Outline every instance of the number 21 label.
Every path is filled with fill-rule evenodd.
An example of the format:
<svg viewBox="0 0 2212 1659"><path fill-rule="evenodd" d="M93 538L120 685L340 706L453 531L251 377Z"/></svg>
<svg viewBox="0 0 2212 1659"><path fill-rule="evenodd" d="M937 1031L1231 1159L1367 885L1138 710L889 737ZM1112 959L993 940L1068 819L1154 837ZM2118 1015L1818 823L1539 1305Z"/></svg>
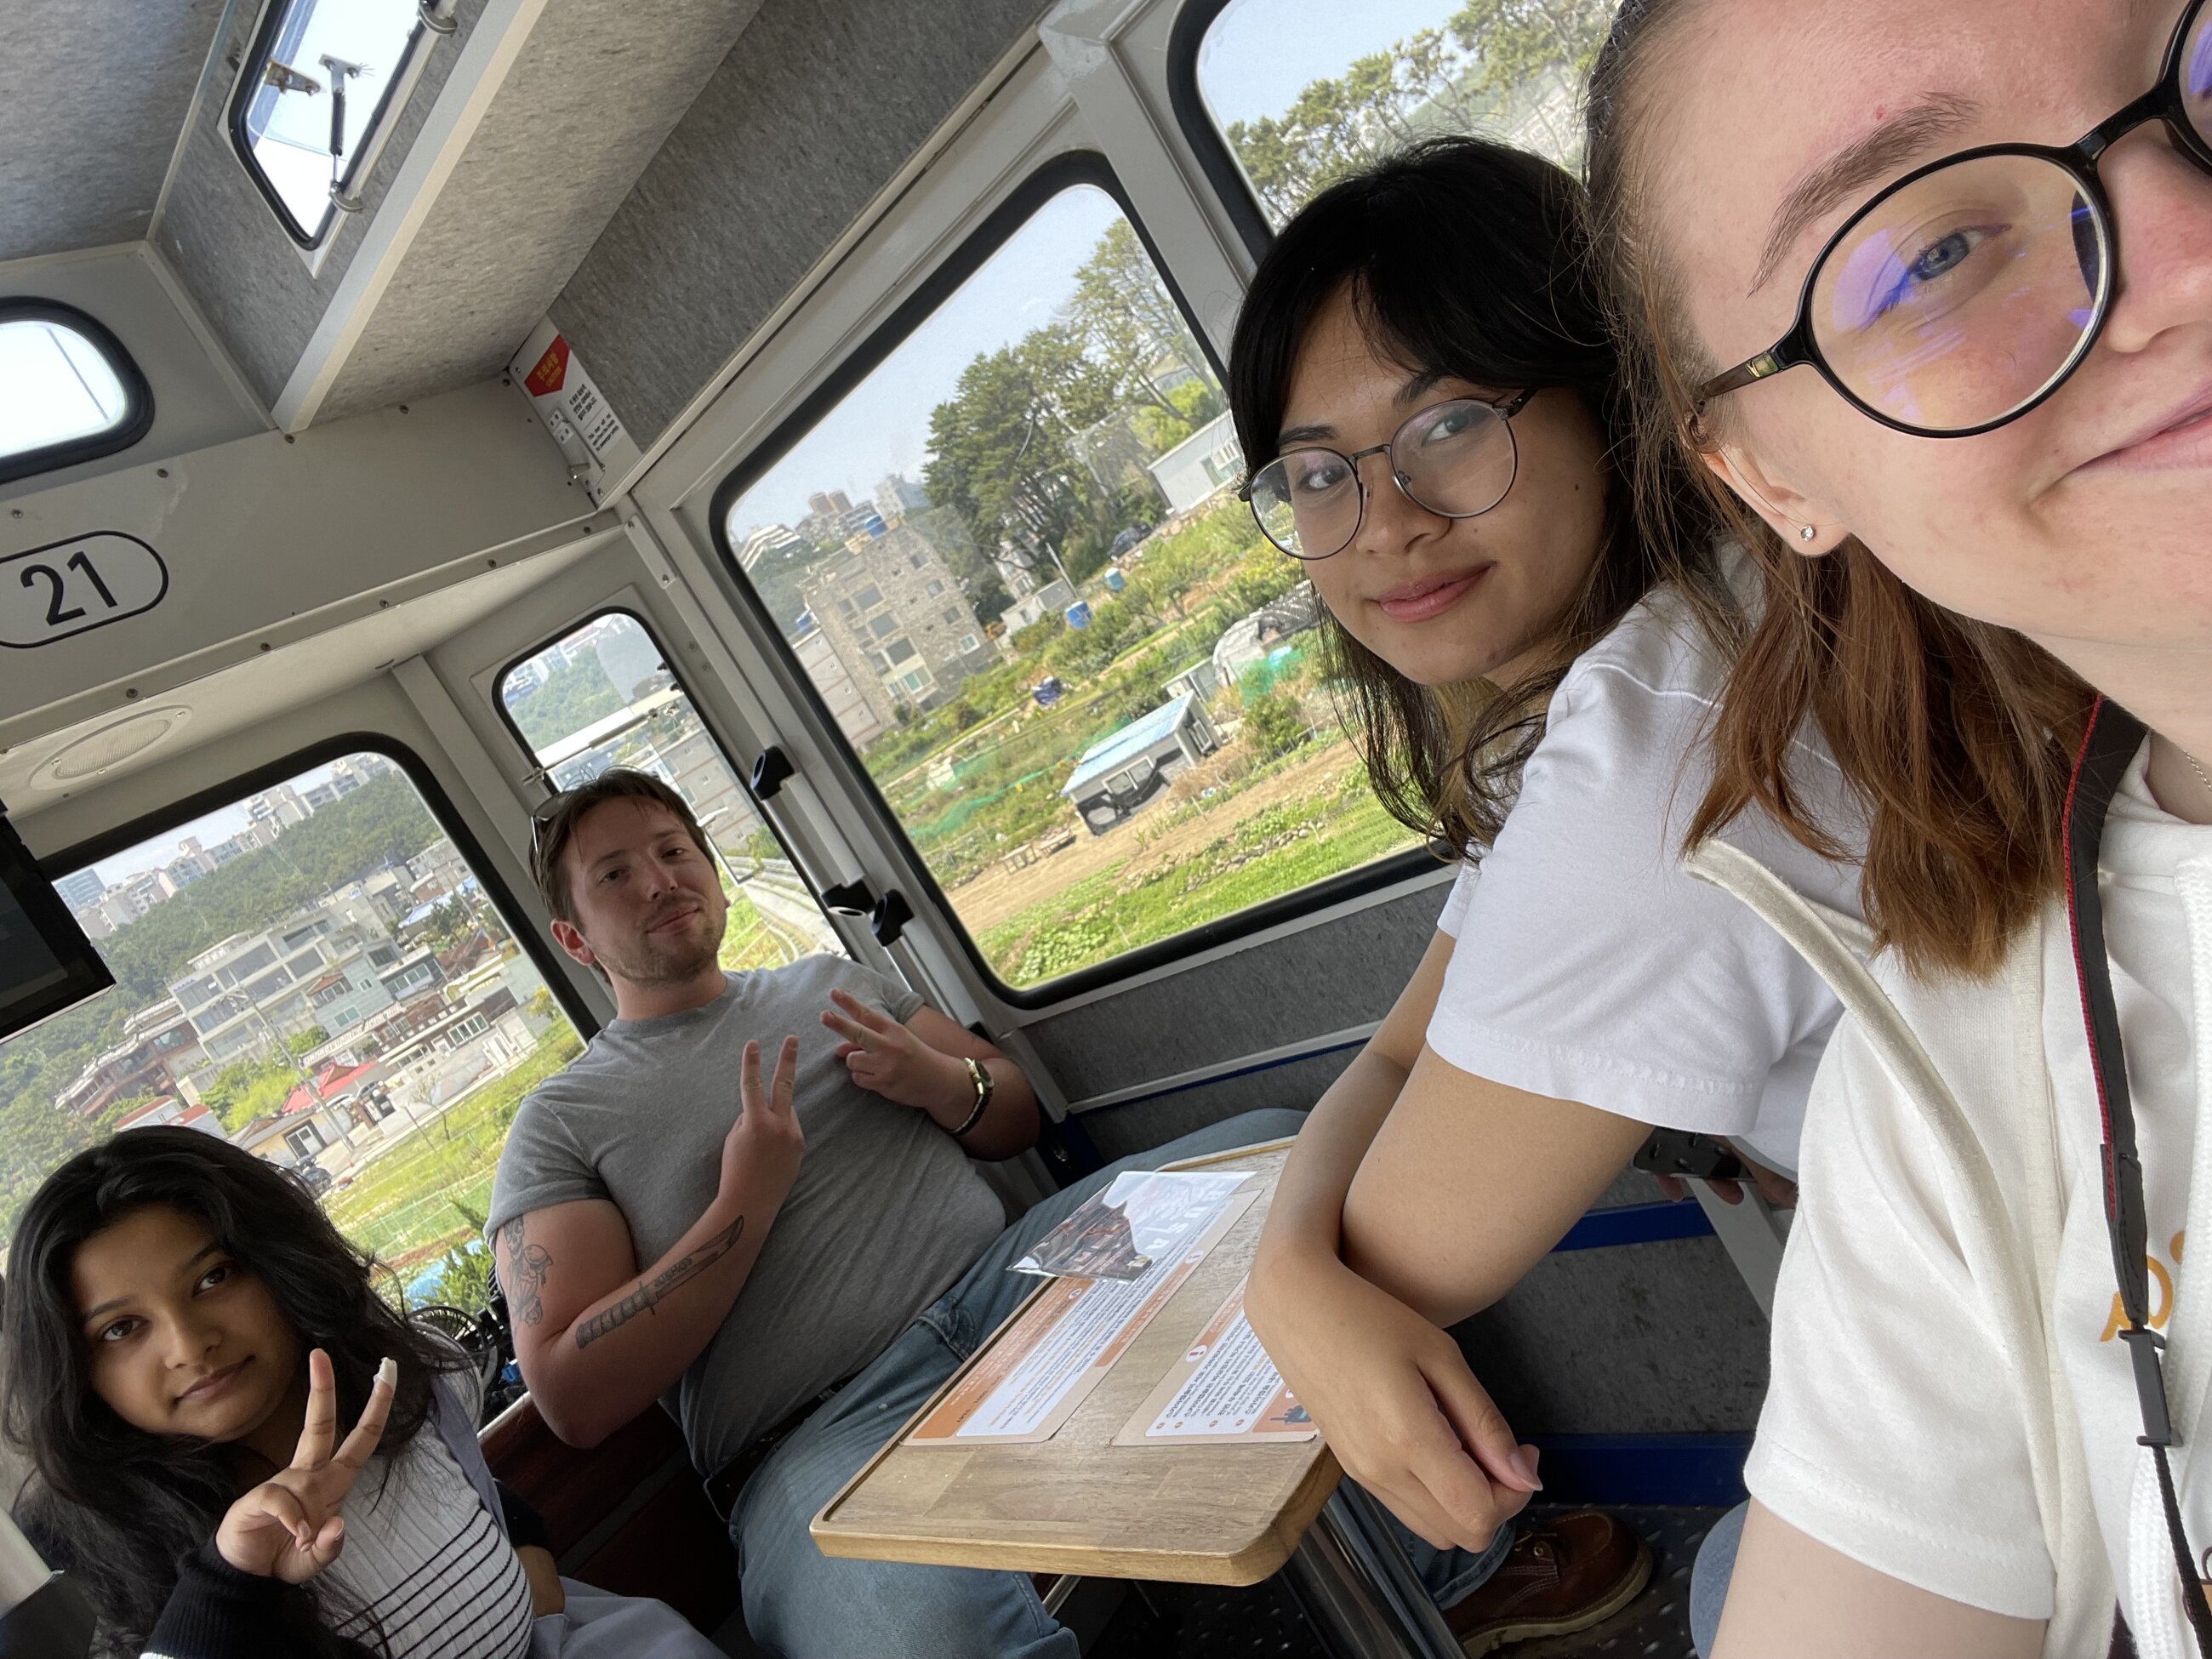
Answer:
<svg viewBox="0 0 2212 1659"><path fill-rule="evenodd" d="M0 558L0 647L28 648L53 642L153 609L165 597L169 581L166 566L149 544L118 532L99 532Z"/></svg>

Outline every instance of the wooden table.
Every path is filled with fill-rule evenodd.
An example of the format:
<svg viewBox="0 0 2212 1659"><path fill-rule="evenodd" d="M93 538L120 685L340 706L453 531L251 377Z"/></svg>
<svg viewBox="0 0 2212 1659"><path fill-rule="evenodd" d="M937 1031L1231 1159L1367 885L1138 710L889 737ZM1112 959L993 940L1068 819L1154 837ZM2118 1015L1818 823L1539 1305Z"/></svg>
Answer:
<svg viewBox="0 0 2212 1659"><path fill-rule="evenodd" d="M1279 1141L1164 1167L1249 1166L1261 1175L1261 1193L1050 1440L1041 1443L907 1447L904 1437L991 1349L996 1334L813 1518L811 1533L825 1555L900 1562L1237 1586L1253 1584L1289 1565L1304 1601L1345 1651L1358 1655L1459 1654L1396 1547L1378 1537L1377 1516L1356 1488L1334 1497L1342 1471L1321 1439L1288 1444L1116 1446L1111 1443L1247 1272L1290 1142Z"/></svg>

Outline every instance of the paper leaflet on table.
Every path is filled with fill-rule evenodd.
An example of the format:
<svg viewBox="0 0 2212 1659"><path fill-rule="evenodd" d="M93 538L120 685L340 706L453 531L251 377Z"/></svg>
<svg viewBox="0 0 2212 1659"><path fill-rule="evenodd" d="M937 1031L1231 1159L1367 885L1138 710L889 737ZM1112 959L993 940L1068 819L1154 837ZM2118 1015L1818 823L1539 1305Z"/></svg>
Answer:
<svg viewBox="0 0 2212 1659"><path fill-rule="evenodd" d="M1250 1170L1188 1171L1127 1171L1085 1202L1033 1247L1011 1270L1044 1276L1134 1279L1157 1262L1172 1261L1216 1220L1232 1194L1251 1177Z"/></svg>
<svg viewBox="0 0 2212 1659"><path fill-rule="evenodd" d="M1165 1306L1206 1256L1259 1197L1256 1188L1231 1194L1212 1221L1179 1255L1155 1264L1135 1279L1065 1279L1046 1285L907 1437L907 1444L958 1446L997 1443L1037 1443L1051 1439L1156 1314Z"/></svg>
<svg viewBox="0 0 2212 1659"><path fill-rule="evenodd" d="M1115 1445L1298 1443L1316 1437L1319 1429L1295 1398L1261 1345L1244 1313L1245 1281L1242 1280L1166 1376L1115 1437Z"/></svg>

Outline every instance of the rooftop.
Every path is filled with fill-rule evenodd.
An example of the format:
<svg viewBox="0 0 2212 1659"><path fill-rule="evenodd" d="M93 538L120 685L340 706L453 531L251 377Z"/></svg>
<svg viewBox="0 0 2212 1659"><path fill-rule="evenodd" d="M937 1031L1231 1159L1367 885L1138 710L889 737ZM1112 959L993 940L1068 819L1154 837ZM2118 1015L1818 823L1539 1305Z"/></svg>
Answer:
<svg viewBox="0 0 2212 1659"><path fill-rule="evenodd" d="M1090 785L1108 775L1167 738L1172 737L1188 716L1196 699L1188 692L1094 743L1078 761L1074 771L1059 793L1070 799L1079 799Z"/></svg>

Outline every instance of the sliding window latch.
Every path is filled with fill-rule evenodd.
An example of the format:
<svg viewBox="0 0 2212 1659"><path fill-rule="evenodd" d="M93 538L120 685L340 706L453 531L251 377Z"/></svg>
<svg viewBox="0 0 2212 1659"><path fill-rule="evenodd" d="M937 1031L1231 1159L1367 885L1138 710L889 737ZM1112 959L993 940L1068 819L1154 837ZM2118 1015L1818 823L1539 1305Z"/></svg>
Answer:
<svg viewBox="0 0 2212 1659"><path fill-rule="evenodd" d="M765 800L774 797L786 781L795 775L795 768L780 746L771 744L762 750L754 762L750 780L750 790L755 800Z"/></svg>
<svg viewBox="0 0 2212 1659"><path fill-rule="evenodd" d="M915 919L911 907L896 889L888 890L879 899L863 879L823 889L819 897L825 908L836 915L868 917L871 933L881 945L888 946L901 938L905 926Z"/></svg>

